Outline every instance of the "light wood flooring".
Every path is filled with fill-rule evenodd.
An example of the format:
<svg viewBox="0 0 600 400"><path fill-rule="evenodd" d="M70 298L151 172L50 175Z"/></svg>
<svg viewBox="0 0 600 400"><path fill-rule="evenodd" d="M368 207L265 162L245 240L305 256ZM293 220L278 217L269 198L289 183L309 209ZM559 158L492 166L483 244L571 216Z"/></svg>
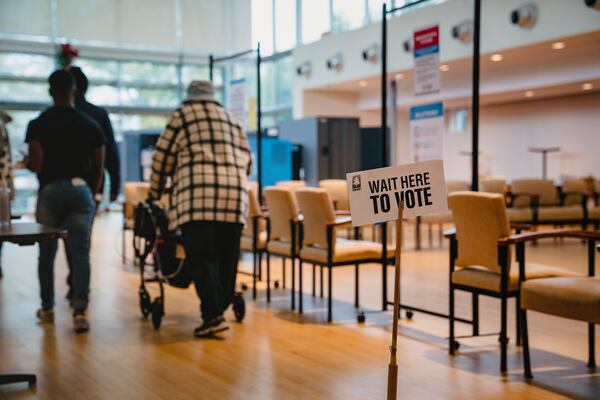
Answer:
<svg viewBox="0 0 600 400"><path fill-rule="evenodd" d="M305 270L305 316L289 311L289 291L274 290L272 304L266 304L263 284L256 302L252 302L250 291L246 292L247 315L243 323L233 323L222 339L200 340L192 338L192 331L199 324L198 301L193 289L183 290L168 287L166 294L166 314L160 331L154 331L149 322L140 317L138 303L138 275L132 264L122 265L120 257L119 214L100 215L94 227L92 292L90 310L91 332L76 336L72 330L70 310L64 296L66 267L62 250L56 269L56 324L43 326L36 323L35 312L38 306L37 248L5 245L3 252L4 279L0 281L0 372L30 372L38 374L38 384L32 388L22 385L0 386L1 399L385 399L392 312L380 313L380 268L373 264L361 268L361 308L367 309L367 323L358 325L353 305L354 269L345 267L334 271L334 324L327 324L325 299L312 298L310 265ZM400 399L518 399L600 398L600 372L590 372L585 366L587 344L585 324L530 312L530 332L535 380L531 384L523 381L520 349L514 346L514 305L509 303L510 336L509 355L509 373L504 377L499 374L499 348L496 336L461 340L460 354L449 357L446 347L447 320L416 313L412 321L402 319L398 344L399 373L398 394ZM411 229L407 229L406 249L403 254L402 301L447 313L447 249L438 247L417 252L412 249ZM585 246L577 241L545 241L528 249L528 260L586 272ZM497 300L483 298L480 302L482 332L498 331L499 304ZM457 298L458 315L469 317L470 296L459 294ZM274 257L273 276L280 280L281 263ZM467 334L470 327L458 324L458 334ZM239 268L250 269L247 257ZM393 271L389 268L390 296ZM249 282L249 277L240 275L239 280Z"/></svg>

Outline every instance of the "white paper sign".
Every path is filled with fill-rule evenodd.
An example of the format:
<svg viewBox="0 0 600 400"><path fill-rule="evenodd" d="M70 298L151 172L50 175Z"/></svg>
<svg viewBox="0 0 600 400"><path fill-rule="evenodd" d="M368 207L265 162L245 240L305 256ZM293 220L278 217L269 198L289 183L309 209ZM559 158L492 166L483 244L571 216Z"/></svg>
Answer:
<svg viewBox="0 0 600 400"><path fill-rule="evenodd" d="M244 131L246 131L247 125L247 111L245 107L246 83L245 79L231 80L228 90L228 110L231 115L235 117L242 127Z"/></svg>
<svg viewBox="0 0 600 400"><path fill-rule="evenodd" d="M441 102L413 107L410 110L410 137L411 159L414 162L443 159L444 122L444 116L443 105Z"/></svg>
<svg viewBox="0 0 600 400"><path fill-rule="evenodd" d="M352 222L353 226L358 226L380 222L396 220L398 216L398 206L401 200L404 204L403 217L413 217L422 215L447 211L447 197L443 167L443 163L440 159L417 163L350 173L347 174L347 181Z"/></svg>
<svg viewBox="0 0 600 400"><path fill-rule="evenodd" d="M441 86L439 48L439 25L415 31L413 36L414 42L414 94L419 95L439 92Z"/></svg>

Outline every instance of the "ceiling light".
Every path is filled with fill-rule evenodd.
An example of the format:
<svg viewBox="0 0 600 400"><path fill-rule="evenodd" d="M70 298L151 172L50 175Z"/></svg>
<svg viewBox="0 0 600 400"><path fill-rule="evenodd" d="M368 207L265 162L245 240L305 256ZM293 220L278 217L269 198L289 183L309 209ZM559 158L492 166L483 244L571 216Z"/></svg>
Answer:
<svg viewBox="0 0 600 400"><path fill-rule="evenodd" d="M591 82L587 82L587 83L582 84L582 90L587 91L592 89L593 88L593 84Z"/></svg>
<svg viewBox="0 0 600 400"><path fill-rule="evenodd" d="M366 87L368 84L369 83L365 80L360 80L362 81L358 81L360 82L358 83L360 87Z"/></svg>
<svg viewBox="0 0 600 400"><path fill-rule="evenodd" d="M567 45L563 42L555 42L553 43L552 44L552 49L556 50L560 50L565 48L566 46Z"/></svg>
<svg viewBox="0 0 600 400"><path fill-rule="evenodd" d="M493 54L490 58L491 60L495 62L499 62L503 60L503 56L500 54Z"/></svg>
<svg viewBox="0 0 600 400"><path fill-rule="evenodd" d="M530 90L529 90L525 92L525 97L530 98L534 96L534 92Z"/></svg>
<svg viewBox="0 0 600 400"><path fill-rule="evenodd" d="M440 70L444 72L449 70L450 68L447 64L443 64L440 66Z"/></svg>
<svg viewBox="0 0 600 400"><path fill-rule="evenodd" d="M404 79L404 75L401 73L399 73L395 75L395 80L400 80Z"/></svg>

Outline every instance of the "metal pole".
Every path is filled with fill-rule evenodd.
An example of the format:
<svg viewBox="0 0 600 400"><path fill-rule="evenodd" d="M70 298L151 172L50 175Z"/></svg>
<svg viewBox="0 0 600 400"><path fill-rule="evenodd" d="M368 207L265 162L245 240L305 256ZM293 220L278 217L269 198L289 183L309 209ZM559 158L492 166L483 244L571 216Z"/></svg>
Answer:
<svg viewBox="0 0 600 400"><path fill-rule="evenodd" d="M262 201L262 138L261 115L262 112L261 107L261 65L260 42L258 42L257 45L257 90L257 158L257 169L258 193L259 201Z"/></svg>
<svg viewBox="0 0 600 400"><path fill-rule="evenodd" d="M474 29L473 52L472 83L472 182L471 186L473 191L478 191L478 184L479 168L478 164L479 160L479 94L480 72L480 29L481 7L481 0L474 0Z"/></svg>
<svg viewBox="0 0 600 400"><path fill-rule="evenodd" d="M209 79L212 83L213 81L213 77L214 61L213 56L211 53L209 56Z"/></svg>
<svg viewBox="0 0 600 400"><path fill-rule="evenodd" d="M381 36L382 34L381 67L381 155L382 167L386 167L388 164L387 125L387 17L387 11L386 4L383 2L382 9L382 29Z"/></svg>
<svg viewBox="0 0 600 400"><path fill-rule="evenodd" d="M390 117L389 130L390 131L389 138L389 145L390 149L389 154L389 160L391 165L398 165L398 159L397 161L396 151L398 147L397 140L397 117L396 110L397 88L397 83L394 78L390 83L390 96L389 113Z"/></svg>

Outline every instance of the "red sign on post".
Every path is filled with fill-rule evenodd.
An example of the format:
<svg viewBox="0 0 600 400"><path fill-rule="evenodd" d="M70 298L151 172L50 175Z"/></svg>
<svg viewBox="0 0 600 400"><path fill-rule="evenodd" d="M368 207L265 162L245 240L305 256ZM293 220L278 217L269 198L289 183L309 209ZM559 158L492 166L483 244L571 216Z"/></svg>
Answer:
<svg viewBox="0 0 600 400"><path fill-rule="evenodd" d="M414 78L415 87L414 91L416 96L417 95L439 92L441 84L439 65L439 26L435 26L426 28L414 32L414 67L415 71Z"/></svg>

